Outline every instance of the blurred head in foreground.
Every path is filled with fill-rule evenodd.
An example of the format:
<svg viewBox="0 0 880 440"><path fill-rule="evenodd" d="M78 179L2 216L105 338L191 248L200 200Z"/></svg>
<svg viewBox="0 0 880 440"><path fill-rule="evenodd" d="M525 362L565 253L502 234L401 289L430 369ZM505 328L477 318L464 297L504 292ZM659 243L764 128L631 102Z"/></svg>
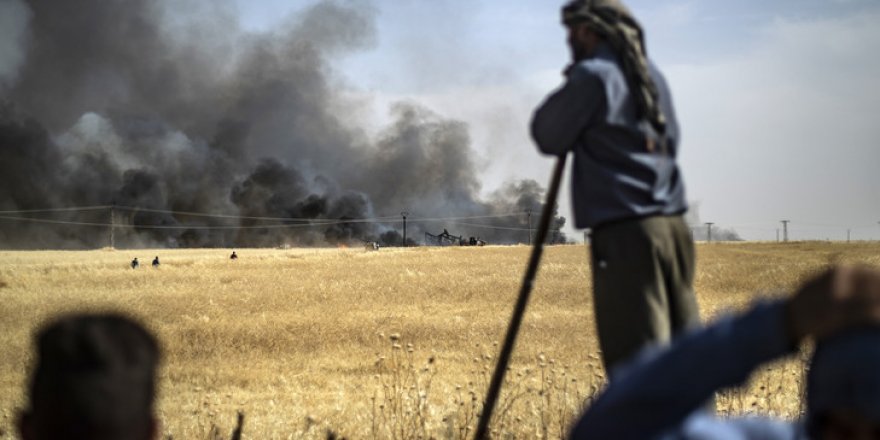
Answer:
<svg viewBox="0 0 880 440"><path fill-rule="evenodd" d="M849 331L819 343L813 357L807 377L807 395L808 427L812 438L829 440L834 439L880 439L880 328L874 327Z"/></svg>
<svg viewBox="0 0 880 440"><path fill-rule="evenodd" d="M158 426L153 414L156 370L159 358L159 349L156 339L138 323L124 316L112 314L81 314L64 317L49 324L36 335L37 357L29 388L29 406L20 416L19 429L22 440L88 439L101 440L147 440L155 437Z"/></svg>

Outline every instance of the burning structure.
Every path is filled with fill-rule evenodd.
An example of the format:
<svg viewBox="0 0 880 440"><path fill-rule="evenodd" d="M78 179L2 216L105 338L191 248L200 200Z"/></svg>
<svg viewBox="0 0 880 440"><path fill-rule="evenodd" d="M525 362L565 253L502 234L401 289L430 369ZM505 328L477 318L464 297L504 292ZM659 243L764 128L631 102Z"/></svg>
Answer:
<svg viewBox="0 0 880 440"><path fill-rule="evenodd" d="M445 228L442 233L435 235L425 231L425 244L435 246L484 246L489 243L477 237L471 236L466 238L461 235L457 236L450 234Z"/></svg>

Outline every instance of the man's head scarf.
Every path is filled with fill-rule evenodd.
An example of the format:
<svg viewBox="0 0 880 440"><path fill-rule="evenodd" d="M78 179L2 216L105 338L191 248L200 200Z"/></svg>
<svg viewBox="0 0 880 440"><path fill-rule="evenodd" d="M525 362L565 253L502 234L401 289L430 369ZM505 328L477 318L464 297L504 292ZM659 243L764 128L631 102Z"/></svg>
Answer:
<svg viewBox="0 0 880 440"><path fill-rule="evenodd" d="M659 94L656 85L650 76L642 29L628 9L618 0L572 0L562 8L562 23L567 26L586 22L592 29L609 43L619 58L629 86L636 100L640 117L648 120L656 131L661 134L665 133L666 121L659 104Z"/></svg>
<svg viewBox="0 0 880 440"><path fill-rule="evenodd" d="M864 328L844 333L819 343L813 355L807 378L807 416L811 426L830 410L847 410L854 411L875 423L880 423L880 328Z"/></svg>

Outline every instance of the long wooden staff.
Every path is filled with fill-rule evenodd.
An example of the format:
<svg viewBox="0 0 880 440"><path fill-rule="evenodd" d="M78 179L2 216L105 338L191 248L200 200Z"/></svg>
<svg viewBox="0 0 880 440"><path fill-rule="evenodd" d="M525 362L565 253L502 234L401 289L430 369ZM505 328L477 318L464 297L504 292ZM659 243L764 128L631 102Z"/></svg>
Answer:
<svg viewBox="0 0 880 440"><path fill-rule="evenodd" d="M476 430L475 440L487 440L488 428L494 408L496 404L518 333L533 286L534 280L537 272L552 218L567 157L566 154L559 157L553 172L549 188L543 208L542 214L526 272L523 280L518 299L511 318L505 339L490 384Z"/></svg>

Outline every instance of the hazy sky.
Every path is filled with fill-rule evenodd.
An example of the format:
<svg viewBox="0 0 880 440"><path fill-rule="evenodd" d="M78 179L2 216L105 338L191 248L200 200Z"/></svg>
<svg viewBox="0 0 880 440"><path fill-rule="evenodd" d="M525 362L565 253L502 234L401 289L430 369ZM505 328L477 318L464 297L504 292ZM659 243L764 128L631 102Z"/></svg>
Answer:
<svg viewBox="0 0 880 440"><path fill-rule="evenodd" d="M880 239L880 86L880 2L873 0L788 0L762 1L680 0L676 1L634 0L627 2L645 26L650 54L669 78L683 133L681 161L690 201L699 203L700 219L735 229L747 239L774 239L781 219L791 219L790 233L793 238L845 239L849 228L854 239ZM401 100L416 101L447 117L463 120L470 125L475 147L480 154L486 193L510 178L532 177L546 184L553 161L536 153L527 133L531 111L561 80L560 71L568 61L563 29L558 23L558 1L530 0L501 2L484 0L378 0L371 3L375 10L379 37L371 49L343 57L335 65L341 84L371 110L359 116L375 128L388 121L388 104ZM267 29L312 1L268 0L237 0L242 23L252 29ZM564 215L568 213L568 181L562 202Z"/></svg>

